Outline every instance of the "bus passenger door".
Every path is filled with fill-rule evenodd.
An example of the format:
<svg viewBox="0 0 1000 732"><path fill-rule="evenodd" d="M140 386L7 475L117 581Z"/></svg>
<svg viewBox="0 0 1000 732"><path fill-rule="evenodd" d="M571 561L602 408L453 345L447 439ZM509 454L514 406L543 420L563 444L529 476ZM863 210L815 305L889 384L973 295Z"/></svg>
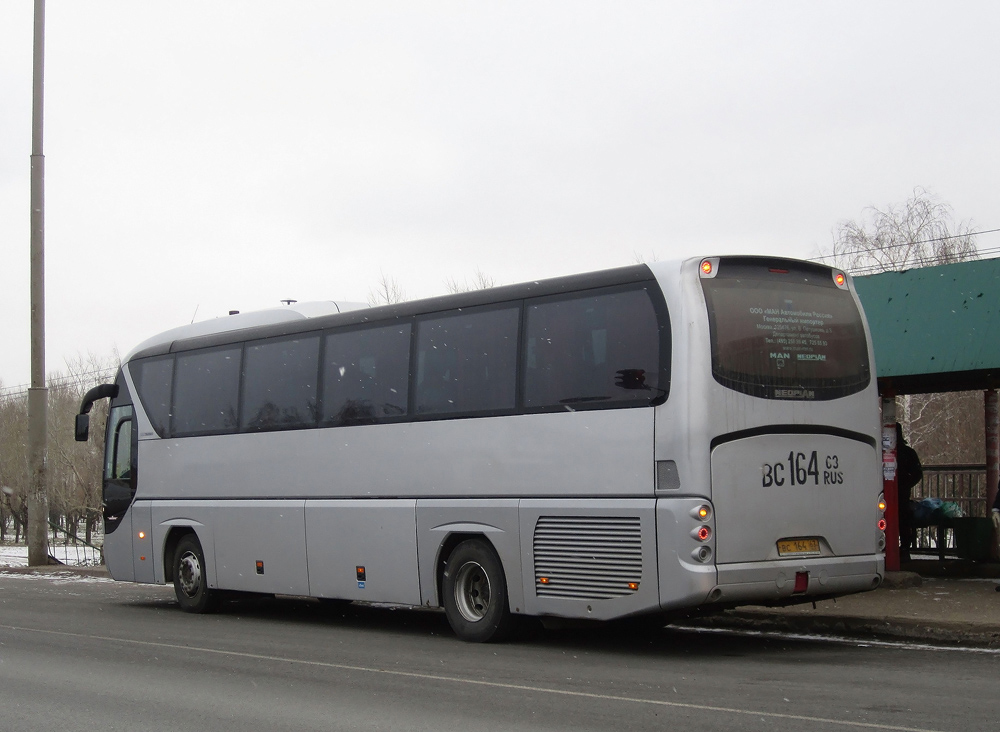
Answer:
<svg viewBox="0 0 1000 732"><path fill-rule="evenodd" d="M137 440L132 404L123 404L111 408L107 423L104 472L102 489L105 524L105 561L111 576L118 580L135 580L135 573L133 562L132 530L129 510L136 491L136 464ZM148 526L145 530L148 537Z"/></svg>

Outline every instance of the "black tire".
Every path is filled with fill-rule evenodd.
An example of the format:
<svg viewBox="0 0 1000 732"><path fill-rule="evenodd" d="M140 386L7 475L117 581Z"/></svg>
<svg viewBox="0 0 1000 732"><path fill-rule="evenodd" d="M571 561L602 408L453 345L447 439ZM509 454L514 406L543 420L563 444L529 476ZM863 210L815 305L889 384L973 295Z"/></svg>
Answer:
<svg viewBox="0 0 1000 732"><path fill-rule="evenodd" d="M187 534L178 541L173 563L173 572L175 595L182 610L193 613L207 613L215 611L219 607L220 596L218 592L209 588L207 583L204 553L196 534Z"/></svg>
<svg viewBox="0 0 1000 732"><path fill-rule="evenodd" d="M514 625L514 619L510 611L505 576L501 562L493 547L486 541L479 539L470 539L459 544L448 557L443 577L443 602L448 622L459 639L470 642L497 642L509 637Z"/></svg>

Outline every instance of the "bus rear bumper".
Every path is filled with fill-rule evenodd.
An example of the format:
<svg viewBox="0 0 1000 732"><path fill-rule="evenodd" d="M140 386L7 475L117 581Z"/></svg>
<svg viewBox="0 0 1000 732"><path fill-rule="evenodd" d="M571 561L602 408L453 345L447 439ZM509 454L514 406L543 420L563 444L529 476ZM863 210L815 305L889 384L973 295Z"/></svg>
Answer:
<svg viewBox="0 0 1000 732"><path fill-rule="evenodd" d="M881 584L884 576L884 554L874 554L839 558L823 557L785 561L754 562L718 565L718 583L709 595L709 603L738 604L785 604L799 598L806 599L827 596L843 595L875 589Z"/></svg>

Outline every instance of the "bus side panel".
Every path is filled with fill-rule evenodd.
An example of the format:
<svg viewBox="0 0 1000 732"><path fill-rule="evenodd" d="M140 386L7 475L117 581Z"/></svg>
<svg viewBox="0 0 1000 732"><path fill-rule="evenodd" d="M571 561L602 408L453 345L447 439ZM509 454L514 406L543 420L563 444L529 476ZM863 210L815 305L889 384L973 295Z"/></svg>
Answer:
<svg viewBox="0 0 1000 732"><path fill-rule="evenodd" d="M174 563L175 556L166 556L165 548L168 533L175 528L183 531L192 530L202 547L206 560L205 572L208 588L218 588L215 563L215 543L211 525L204 522L213 520L214 516L213 511L203 502L162 501L149 501L152 527L152 541L155 559L155 583L166 583L165 565Z"/></svg>
<svg viewBox="0 0 1000 732"><path fill-rule="evenodd" d="M269 498L279 494L321 499L344 498L450 497L458 499L489 497L569 495L592 496L653 496L653 408L633 408L505 416L157 440L144 441L141 451L142 476L137 498ZM429 458L429 445L438 458Z"/></svg>
<svg viewBox="0 0 1000 732"><path fill-rule="evenodd" d="M525 606L527 614L605 620L658 610L659 604L655 518L655 500L567 500L521 500L519 513Z"/></svg>
<svg viewBox="0 0 1000 732"><path fill-rule="evenodd" d="M711 518L707 522L698 519L698 508L709 504L702 498L676 498L657 500L656 514L660 607L664 610L669 610L693 607L704 603L717 581L717 574L714 559L714 534L706 541L698 541L697 529L704 525L712 526Z"/></svg>
<svg viewBox="0 0 1000 732"><path fill-rule="evenodd" d="M448 537L455 534L480 535L493 546L500 558L505 574L510 610L515 613L524 613L524 600L521 575L521 550L519 536L517 499L449 500L426 499L417 501L417 537L421 604L434 607L439 605L438 569L445 557L441 557L441 548Z"/></svg>
<svg viewBox="0 0 1000 732"><path fill-rule="evenodd" d="M254 501L240 500L207 502L205 524L212 527L215 541L215 575L220 589L274 594L307 595L309 590L306 562L304 500L280 500ZM211 559L206 555L206 562L211 563Z"/></svg>
<svg viewBox="0 0 1000 732"><path fill-rule="evenodd" d="M120 523L114 531L105 535L103 549L105 563L112 578L119 581L135 581L133 558L132 533L132 517L134 504L127 509Z"/></svg>
<svg viewBox="0 0 1000 732"><path fill-rule="evenodd" d="M309 574L309 594L318 597L398 603L416 605L420 603L415 518L416 500L320 500L307 502L305 515Z"/></svg>
<svg viewBox="0 0 1000 732"><path fill-rule="evenodd" d="M153 550L154 546L152 532L151 506L149 502L135 502L131 508L132 520L132 550L135 582L144 583L154 583L156 563L159 558Z"/></svg>

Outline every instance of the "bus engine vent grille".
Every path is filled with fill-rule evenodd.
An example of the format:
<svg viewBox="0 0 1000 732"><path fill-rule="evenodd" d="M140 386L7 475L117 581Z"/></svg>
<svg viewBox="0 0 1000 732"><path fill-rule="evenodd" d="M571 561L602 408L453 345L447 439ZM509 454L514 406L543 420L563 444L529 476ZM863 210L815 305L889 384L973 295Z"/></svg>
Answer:
<svg viewBox="0 0 1000 732"><path fill-rule="evenodd" d="M591 600L616 598L635 594L642 575L642 552L640 518L633 517L543 516L536 522L533 540L533 550L536 596Z"/></svg>

